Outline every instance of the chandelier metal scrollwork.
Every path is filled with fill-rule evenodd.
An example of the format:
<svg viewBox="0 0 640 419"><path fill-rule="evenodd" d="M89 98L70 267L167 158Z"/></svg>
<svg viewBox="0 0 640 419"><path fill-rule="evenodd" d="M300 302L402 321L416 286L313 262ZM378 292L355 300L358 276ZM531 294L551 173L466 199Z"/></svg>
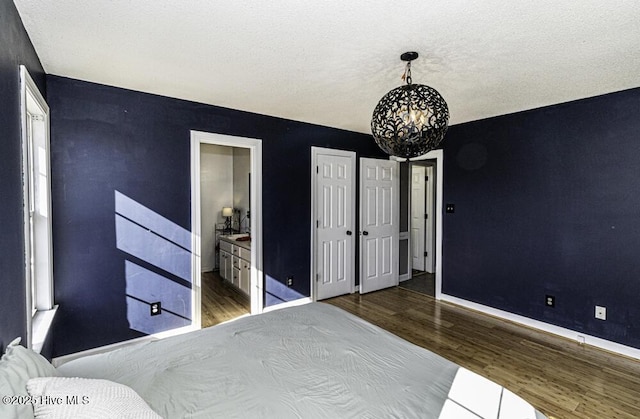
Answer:
<svg viewBox="0 0 640 419"><path fill-rule="evenodd" d="M407 84L392 90L381 99L374 110L371 125L372 134L378 146L387 154L410 159L424 154L440 145L448 128L449 112L447 104L441 95L434 88L424 85L412 84L411 73L411 61L419 57L415 51L402 54L401 59L407 62L404 78Z"/></svg>

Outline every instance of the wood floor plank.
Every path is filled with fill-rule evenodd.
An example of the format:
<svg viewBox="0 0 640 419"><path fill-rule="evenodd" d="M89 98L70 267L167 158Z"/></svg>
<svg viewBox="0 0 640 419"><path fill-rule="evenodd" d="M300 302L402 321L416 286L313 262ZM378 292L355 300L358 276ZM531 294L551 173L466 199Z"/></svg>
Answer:
<svg viewBox="0 0 640 419"><path fill-rule="evenodd" d="M437 301L431 297L396 287L364 295L356 294L341 296L325 301L356 315L415 344L430 350L500 384L526 400L551 418L616 418L627 419L640 417L640 361L611 353L566 339L461 307Z"/></svg>
<svg viewBox="0 0 640 419"><path fill-rule="evenodd" d="M535 407L553 419L615 418L628 419L640 417L640 361L617 355L553 335L447 303L439 302L431 297L399 288L398 287L363 295L357 294L347 295L324 301L354 314L417 345L430 350L500 384L531 403ZM202 320L204 327L223 322L249 313L249 299L226 283L216 273L204 273L203 277Z"/></svg>
<svg viewBox="0 0 640 419"><path fill-rule="evenodd" d="M225 281L215 272L206 272L202 274L201 313L202 328L209 327L250 313L250 299Z"/></svg>

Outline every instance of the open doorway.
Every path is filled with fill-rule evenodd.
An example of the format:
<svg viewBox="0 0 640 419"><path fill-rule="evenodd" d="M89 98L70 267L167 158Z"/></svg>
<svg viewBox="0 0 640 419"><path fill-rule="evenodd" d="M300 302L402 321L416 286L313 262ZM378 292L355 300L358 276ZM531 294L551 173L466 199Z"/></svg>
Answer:
<svg viewBox="0 0 640 419"><path fill-rule="evenodd" d="M434 254L435 242L435 168L436 164L435 160L425 160L423 161L407 163L409 166L407 171L408 179L408 190L409 198L408 202L409 210L407 215L408 219L409 243L409 279L401 283L403 287L435 297L435 258Z"/></svg>
<svg viewBox="0 0 640 419"><path fill-rule="evenodd" d="M407 162L406 160L400 163L400 281L399 286L434 297L439 298L441 292L442 264L442 150L435 150L425 155Z"/></svg>
<svg viewBox="0 0 640 419"><path fill-rule="evenodd" d="M201 144L200 150L201 180L201 265L202 277L201 320L203 329L250 313L249 277L247 268L250 261L250 219L251 215L249 194L250 186L250 149L212 144Z"/></svg>
<svg viewBox="0 0 640 419"><path fill-rule="evenodd" d="M206 327L247 314L261 313L263 306L262 263L261 192L261 140L192 131L191 151L192 215L192 244L193 322L196 327Z"/></svg>

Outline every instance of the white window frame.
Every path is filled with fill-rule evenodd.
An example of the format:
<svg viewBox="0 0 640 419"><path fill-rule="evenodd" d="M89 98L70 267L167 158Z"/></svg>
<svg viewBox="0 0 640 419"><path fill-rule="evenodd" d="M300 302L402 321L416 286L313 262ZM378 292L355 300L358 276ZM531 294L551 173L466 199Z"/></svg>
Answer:
<svg viewBox="0 0 640 419"><path fill-rule="evenodd" d="M53 306L53 270L51 204L50 137L49 108L25 66L20 65L20 69L23 183L25 258L26 311L27 327L26 346L38 352L41 351L57 307ZM36 286L33 290L32 283Z"/></svg>

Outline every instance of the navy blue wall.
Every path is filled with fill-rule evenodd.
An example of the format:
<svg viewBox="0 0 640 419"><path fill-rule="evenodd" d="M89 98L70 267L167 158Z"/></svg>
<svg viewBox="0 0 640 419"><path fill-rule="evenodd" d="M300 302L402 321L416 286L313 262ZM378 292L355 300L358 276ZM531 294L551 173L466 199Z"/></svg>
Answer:
<svg viewBox="0 0 640 419"><path fill-rule="evenodd" d="M114 194L116 190L190 232L190 130L196 130L263 139L263 197L264 271L267 282L268 301L276 302L279 297L286 299L294 293L284 295L277 285L293 275L295 294L309 296L310 246L310 170L312 145L356 151L362 157L384 157L369 135L361 134L105 86L54 76L47 76L48 99L52 114L52 164L53 224L56 274L56 300L60 307L54 331L54 352L56 356L137 337L142 334L129 329L125 299L125 261L132 258L116 248L116 236L114 226ZM162 275L166 274L136 258L136 264Z"/></svg>
<svg viewBox="0 0 640 419"><path fill-rule="evenodd" d="M24 258L23 205L21 149L20 104L20 77L19 68L21 64L26 66L41 92L45 94L45 78L43 69L12 1L8 0L0 0L0 7L0 221L0 350L15 337L26 337L26 308Z"/></svg>
<svg viewBox="0 0 640 419"><path fill-rule="evenodd" d="M450 127L444 145L444 186L445 202L455 204L455 214L444 214L444 269L443 292L482 304L638 348L640 348L640 287L640 159L640 88ZM607 321L594 319L594 305L607 306ZM556 308L546 307L544 303L547 293L556 297Z"/></svg>

